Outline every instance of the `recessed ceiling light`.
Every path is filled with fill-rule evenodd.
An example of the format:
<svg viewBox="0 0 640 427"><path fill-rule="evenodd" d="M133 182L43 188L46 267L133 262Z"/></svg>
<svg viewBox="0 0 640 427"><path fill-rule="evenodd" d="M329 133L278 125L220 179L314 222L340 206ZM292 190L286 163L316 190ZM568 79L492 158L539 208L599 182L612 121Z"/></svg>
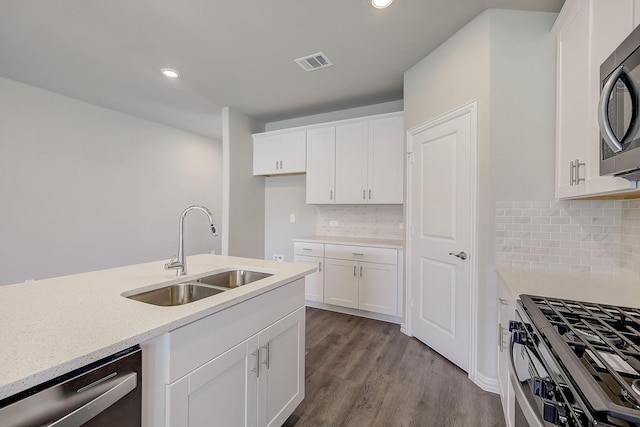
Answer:
<svg viewBox="0 0 640 427"><path fill-rule="evenodd" d="M161 72L165 77L173 79L177 79L180 75L179 74L176 70L168 68L163 68L162 67Z"/></svg>
<svg viewBox="0 0 640 427"><path fill-rule="evenodd" d="M390 6L393 1L394 0L371 0L371 3L373 7L380 9L386 8L386 7Z"/></svg>

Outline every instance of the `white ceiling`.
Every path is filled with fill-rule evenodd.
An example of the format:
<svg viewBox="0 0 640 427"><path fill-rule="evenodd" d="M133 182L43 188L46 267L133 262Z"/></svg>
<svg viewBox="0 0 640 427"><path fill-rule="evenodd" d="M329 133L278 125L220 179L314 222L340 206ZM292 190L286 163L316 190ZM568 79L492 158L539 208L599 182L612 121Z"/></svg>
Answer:
<svg viewBox="0 0 640 427"><path fill-rule="evenodd" d="M266 122L401 99L404 72L480 13L488 8L507 8L558 12L564 0L397 0L386 10L377 10L370 6L369 0L83 0L0 0L0 75L88 102L215 138L221 139L220 107L229 106ZM328 56L335 66L308 73L302 70L293 60L321 51ZM158 73L161 67L177 68L183 77L170 82Z"/></svg>

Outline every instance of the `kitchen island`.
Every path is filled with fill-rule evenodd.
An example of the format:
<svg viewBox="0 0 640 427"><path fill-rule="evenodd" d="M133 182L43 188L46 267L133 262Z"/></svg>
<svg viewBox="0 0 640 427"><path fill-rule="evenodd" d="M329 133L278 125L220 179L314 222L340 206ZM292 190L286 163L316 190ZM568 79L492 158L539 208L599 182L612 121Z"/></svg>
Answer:
<svg viewBox="0 0 640 427"><path fill-rule="evenodd" d="M303 307L304 280L299 280L316 269L310 266L251 259L210 255L188 256L189 275L177 277L174 272L164 270L164 261L154 262L0 287L0 358L2 365L0 372L0 400L136 344L142 344L144 360L170 359L168 355L153 354L154 345L165 338L169 342L170 331L180 330L221 313L229 313L230 309L277 293L288 287L293 290L286 295L302 295L291 297L290 307ZM183 305L170 307L155 306L126 298L123 294L181 282L233 269L244 269L274 274L269 277L219 294ZM148 365L145 370L150 380L159 375ZM145 411L158 412L157 408L146 408Z"/></svg>

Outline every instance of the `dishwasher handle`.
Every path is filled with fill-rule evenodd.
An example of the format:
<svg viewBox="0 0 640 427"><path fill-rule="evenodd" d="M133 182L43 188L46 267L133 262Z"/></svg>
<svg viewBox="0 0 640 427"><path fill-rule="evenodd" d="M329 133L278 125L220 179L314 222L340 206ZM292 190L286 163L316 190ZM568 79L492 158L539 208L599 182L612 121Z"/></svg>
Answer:
<svg viewBox="0 0 640 427"><path fill-rule="evenodd" d="M117 384L105 392L62 418L47 425L47 427L79 427L95 417L116 403L137 387L137 373L133 372L126 376Z"/></svg>

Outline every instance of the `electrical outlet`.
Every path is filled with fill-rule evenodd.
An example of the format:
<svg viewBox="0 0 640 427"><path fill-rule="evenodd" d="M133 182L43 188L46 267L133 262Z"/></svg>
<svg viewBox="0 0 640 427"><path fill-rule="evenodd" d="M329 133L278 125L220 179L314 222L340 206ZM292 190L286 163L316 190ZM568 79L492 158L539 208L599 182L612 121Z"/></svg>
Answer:
<svg viewBox="0 0 640 427"><path fill-rule="evenodd" d="M337 220L330 220L329 224L331 228L332 227L338 227L339 224Z"/></svg>
<svg viewBox="0 0 640 427"><path fill-rule="evenodd" d="M210 253L215 255L216 253L215 249L214 249L210 251Z"/></svg>
<svg viewBox="0 0 640 427"><path fill-rule="evenodd" d="M291 213L293 214L290 214L290 223L295 223L296 219L296 218L295 214Z"/></svg>
<svg viewBox="0 0 640 427"><path fill-rule="evenodd" d="M400 229L404 229L404 223L403 221L399 221L398 224L398 228Z"/></svg>
<svg viewBox="0 0 640 427"><path fill-rule="evenodd" d="M284 255L282 254L273 254L273 261L280 262L284 262Z"/></svg>

